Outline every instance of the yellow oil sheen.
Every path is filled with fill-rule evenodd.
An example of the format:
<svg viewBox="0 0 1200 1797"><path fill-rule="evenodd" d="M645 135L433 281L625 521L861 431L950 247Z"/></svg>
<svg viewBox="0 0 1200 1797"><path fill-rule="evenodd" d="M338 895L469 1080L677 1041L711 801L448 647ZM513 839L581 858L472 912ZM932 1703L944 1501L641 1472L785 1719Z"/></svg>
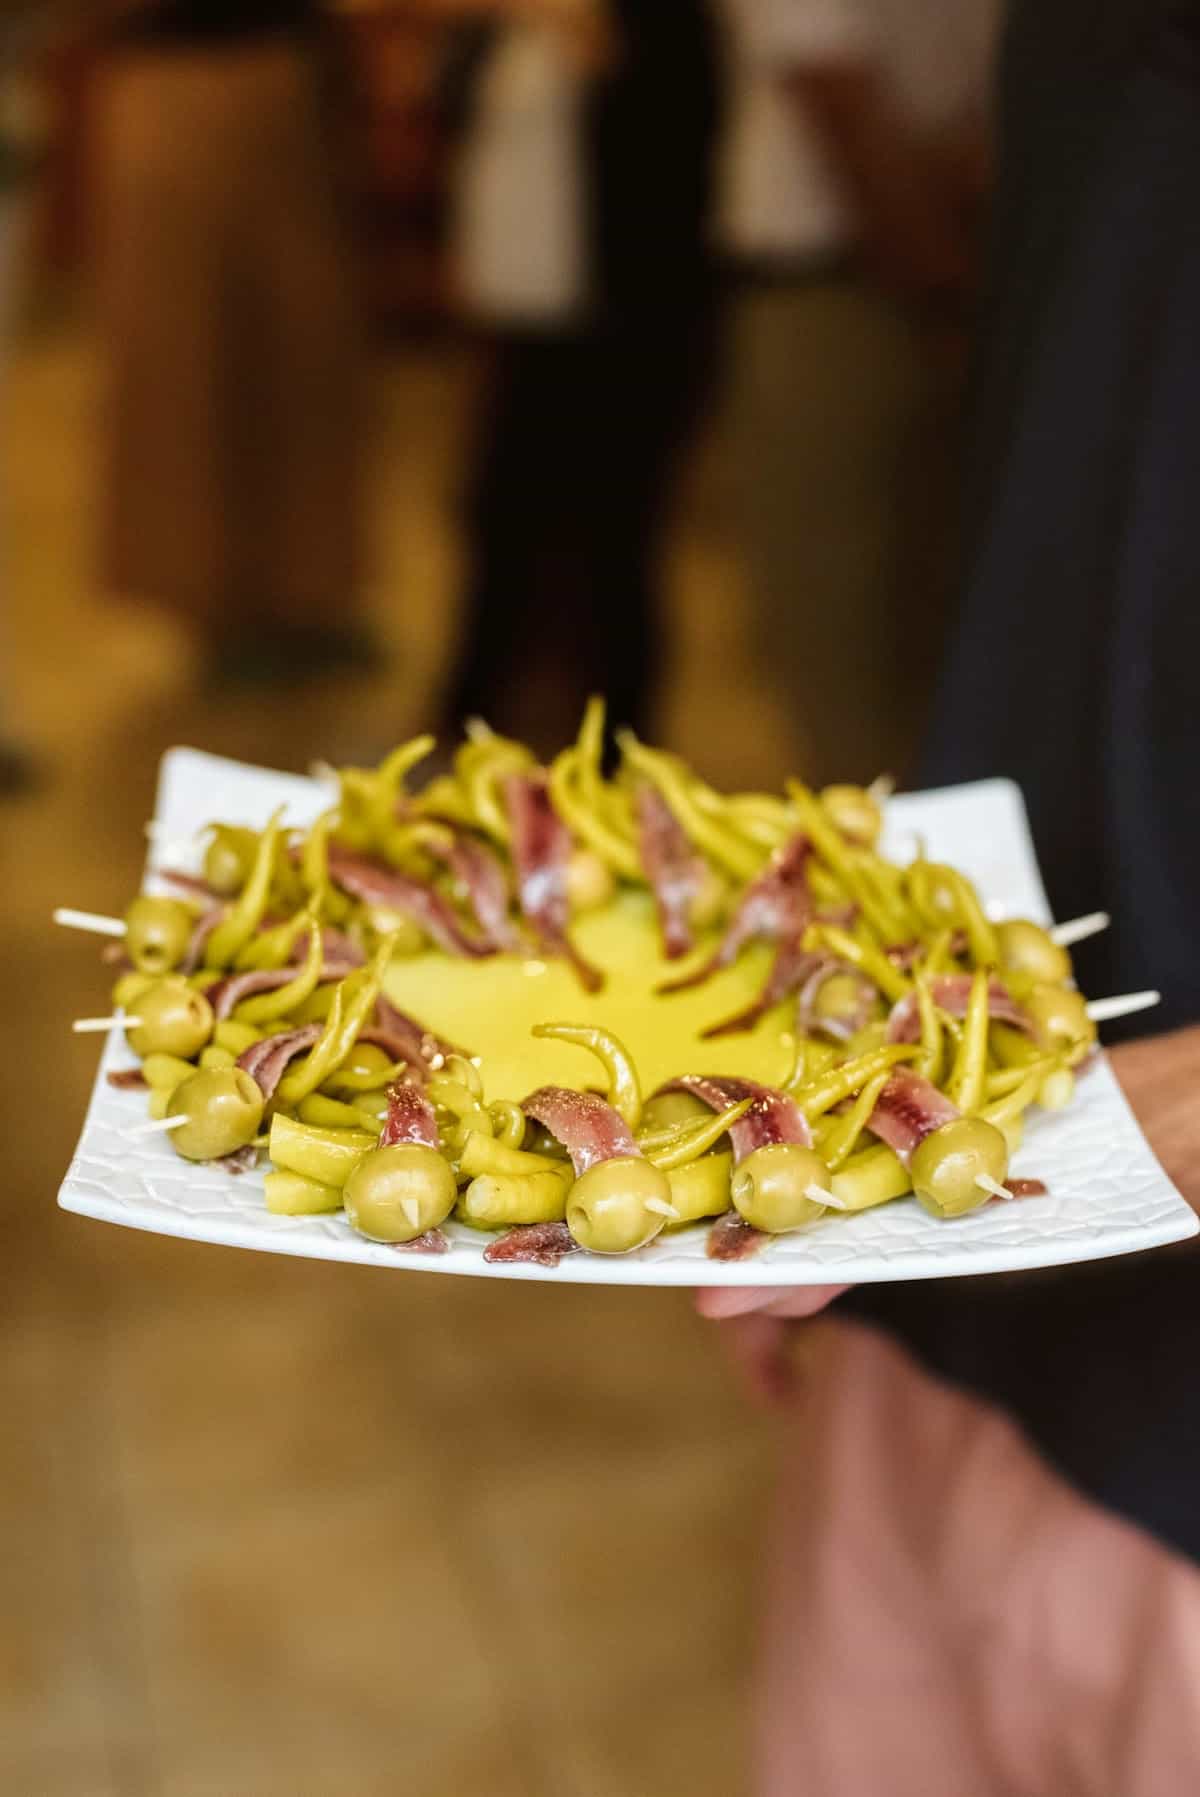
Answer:
<svg viewBox="0 0 1200 1797"><path fill-rule="evenodd" d="M633 1053L646 1092L682 1073L739 1074L777 1085L790 1072L791 1056L783 1037L794 1007L783 1005L751 1031L704 1042L702 1030L744 1009L757 995L769 970L773 951L763 947L747 948L734 967L683 993L659 997L656 986L703 961L713 948L710 940L690 961L668 963L663 959L653 905L648 895L625 891L606 909L585 915L572 926L572 940L586 959L607 975L603 991L588 995L566 962L503 955L474 962L431 952L393 963L385 987L392 1002L428 1028L481 1058L487 1099L519 1099L547 1082L580 1088L598 1084L603 1077L595 1058L575 1046L532 1038L533 1025L550 1021L597 1025L615 1033Z"/></svg>

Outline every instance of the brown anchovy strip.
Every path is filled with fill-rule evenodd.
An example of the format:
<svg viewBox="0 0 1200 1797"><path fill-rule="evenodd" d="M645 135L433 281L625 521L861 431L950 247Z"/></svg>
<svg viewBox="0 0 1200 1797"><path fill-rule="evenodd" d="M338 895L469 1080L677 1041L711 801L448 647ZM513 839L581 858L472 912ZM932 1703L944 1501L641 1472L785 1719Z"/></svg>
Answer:
<svg viewBox="0 0 1200 1797"><path fill-rule="evenodd" d="M813 1142L812 1130L803 1112L789 1095L747 1079L734 1076L684 1075L660 1087L659 1094L681 1092L697 1098L717 1114L747 1099L753 1100L751 1108L729 1131L735 1163L740 1164L749 1154L762 1147L780 1143L791 1143L810 1148Z"/></svg>
<svg viewBox="0 0 1200 1797"><path fill-rule="evenodd" d="M252 1045L239 1057L237 1065L254 1079L268 1102L272 1099L291 1061L314 1046L322 1035L322 1026L317 1022L302 1028L268 1037Z"/></svg>
<svg viewBox="0 0 1200 1797"><path fill-rule="evenodd" d="M221 1158L212 1164L221 1167L236 1177L255 1169L258 1159L258 1148L251 1144L227 1156Z"/></svg>
<svg viewBox="0 0 1200 1797"><path fill-rule="evenodd" d="M567 877L573 839L551 804L547 776L541 771L531 774L512 774L504 781L504 797L512 832L512 854L516 872L521 910L547 953L566 958L586 990L594 993L603 987L603 976L580 956L568 936L569 907Z"/></svg>
<svg viewBox="0 0 1200 1797"><path fill-rule="evenodd" d="M802 951L798 937L791 937L779 944L771 971L758 998L742 1012L706 1029L702 1034L702 1039L712 1039L753 1029L767 1013L798 990L803 989L810 975L825 965L823 957Z"/></svg>
<svg viewBox="0 0 1200 1797"><path fill-rule="evenodd" d="M776 958L758 999L740 1013L708 1029L704 1036L711 1038L753 1029L766 1013L799 989L817 962L800 948L802 936L813 914L811 895L807 886L806 867L811 849L806 837L798 837L775 852L765 872L746 890L716 952L701 969L681 980L666 983L658 989L665 994L694 987L733 963L746 945L757 939L776 943Z"/></svg>
<svg viewBox="0 0 1200 1797"><path fill-rule="evenodd" d="M257 969L227 976L208 988L206 996L218 1021L228 1019L239 1004L249 997L281 989L296 977L295 965L278 969ZM322 983L340 981L356 970L357 962L340 963L325 961L320 978Z"/></svg>
<svg viewBox="0 0 1200 1797"><path fill-rule="evenodd" d="M754 1228L732 1211L717 1219L709 1230L706 1248L707 1257L715 1260L729 1262L748 1259L757 1253L768 1239L767 1234Z"/></svg>
<svg viewBox="0 0 1200 1797"><path fill-rule="evenodd" d="M706 868L666 800L650 782L641 782L635 796L641 865L655 898L666 958L675 959L690 952L695 944L691 919L694 902L705 886Z"/></svg>
<svg viewBox="0 0 1200 1797"><path fill-rule="evenodd" d="M138 1090L148 1088L148 1083L142 1069L139 1067L108 1072L107 1082L110 1087L119 1090Z"/></svg>
<svg viewBox="0 0 1200 1797"><path fill-rule="evenodd" d="M970 1000L972 975L965 974L937 975L928 983L934 1003L952 1017L959 1019L965 1018ZM890 1043L910 1043L920 1040L920 1025L917 995L910 992L894 1006L887 1025L886 1040ZM989 1012L992 1020L1006 1023L1032 1034L1031 1021L998 979L989 982Z"/></svg>
<svg viewBox="0 0 1200 1797"><path fill-rule="evenodd" d="M567 1150L578 1179L593 1166L616 1156L641 1157L641 1152L626 1122L612 1106L594 1093L547 1085L539 1089L523 1101L522 1107L526 1114L544 1126Z"/></svg>
<svg viewBox="0 0 1200 1797"><path fill-rule="evenodd" d="M411 1076L420 1076L440 1065L450 1054L466 1054L398 1009L390 1000L382 996L376 1002L374 1023L360 1032L359 1041L380 1047L394 1061L404 1061Z"/></svg>
<svg viewBox="0 0 1200 1797"><path fill-rule="evenodd" d="M491 1243L484 1251L484 1260L490 1263L525 1262L549 1268L556 1267L564 1256L579 1251L579 1246L571 1235L565 1221L516 1226Z"/></svg>
<svg viewBox="0 0 1200 1797"><path fill-rule="evenodd" d="M388 1090L388 1110L379 1139L379 1147L411 1144L435 1149L439 1147L436 1119L432 1105L417 1086L401 1079L395 1082Z"/></svg>
<svg viewBox="0 0 1200 1797"><path fill-rule="evenodd" d="M174 869L157 869L153 870L156 878L163 880L180 889L211 902L219 896L210 882L202 877Z"/></svg>
<svg viewBox="0 0 1200 1797"><path fill-rule="evenodd" d="M482 958L495 952L493 943L467 935L447 898L426 882L330 844L329 869L331 878L344 891L368 905L380 905L400 912L414 921L445 953L472 958Z"/></svg>
<svg viewBox="0 0 1200 1797"><path fill-rule="evenodd" d="M434 1228L406 1243L391 1244L397 1252L430 1255L440 1255L448 1252L450 1245L449 1240L440 1228Z"/></svg>
<svg viewBox="0 0 1200 1797"><path fill-rule="evenodd" d="M906 1168L915 1150L928 1135L960 1116L958 1109L939 1089L907 1067L899 1067L891 1075L881 1093L867 1122L867 1128L896 1153Z"/></svg>
<svg viewBox="0 0 1200 1797"><path fill-rule="evenodd" d="M213 905L198 919L178 971L186 976L198 970L207 941L225 917L228 907L224 902Z"/></svg>
<svg viewBox="0 0 1200 1797"><path fill-rule="evenodd" d="M459 829L445 847L430 844L431 853L438 855L465 890L482 934L497 951L513 951L519 946L519 934L510 915L510 891L507 871L499 857L481 840L469 832Z"/></svg>
<svg viewBox="0 0 1200 1797"><path fill-rule="evenodd" d="M1010 1178L1005 1182L1010 1196L1015 1199L1043 1196L1048 1195L1048 1188L1045 1182L1036 1178Z"/></svg>

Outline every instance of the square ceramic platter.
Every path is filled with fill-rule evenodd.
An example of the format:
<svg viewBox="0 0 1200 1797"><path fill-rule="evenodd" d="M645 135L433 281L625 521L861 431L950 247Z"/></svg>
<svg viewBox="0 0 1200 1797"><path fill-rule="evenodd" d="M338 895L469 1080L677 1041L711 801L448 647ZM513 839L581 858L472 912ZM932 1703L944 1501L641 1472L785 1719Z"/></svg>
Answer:
<svg viewBox="0 0 1200 1797"><path fill-rule="evenodd" d="M264 1207L261 1173L240 1176L184 1164L161 1136L132 1142L122 1133L145 1117L145 1095L111 1089L104 1076L132 1059L118 1034L108 1039L76 1156L59 1196L62 1207L99 1220L196 1241L413 1271L616 1285L775 1285L886 1281L1014 1270L1114 1256L1188 1238L1200 1225L1157 1163L1105 1061L1080 1081L1077 1102L1063 1114L1034 1113L1013 1174L1041 1177L1050 1189L1047 1197L987 1206L956 1222L937 1221L910 1198L855 1216L826 1218L801 1232L775 1239L748 1262L720 1263L706 1258L704 1225L664 1238L628 1258L569 1255L553 1270L527 1264L488 1265L482 1254L488 1238L455 1223L446 1227L452 1246L441 1256L414 1256L358 1238L343 1217L297 1218L272 1217ZM1048 912L1019 791L1009 781L996 780L896 798L890 803L886 849L903 861L911 858L918 832L934 858L952 861L974 878L995 916L1022 914L1046 921ZM260 826L276 806L287 803L289 823L304 825L329 803L329 790L317 782L177 748L164 758L156 816L159 853L180 865L179 843L213 818Z"/></svg>

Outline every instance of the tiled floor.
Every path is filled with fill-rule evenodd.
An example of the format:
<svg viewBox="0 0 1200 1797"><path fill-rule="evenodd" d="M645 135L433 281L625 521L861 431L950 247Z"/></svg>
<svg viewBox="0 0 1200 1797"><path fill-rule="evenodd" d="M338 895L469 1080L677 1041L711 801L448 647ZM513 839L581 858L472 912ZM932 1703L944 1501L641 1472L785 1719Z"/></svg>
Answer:
<svg viewBox="0 0 1200 1797"><path fill-rule="evenodd" d="M333 685L305 700L203 707L190 693L187 647L159 617L112 611L89 588L93 388L86 354L73 339L52 338L24 352L8 397L10 665L31 728L51 767L43 795L0 812L6 926L0 939L5 1011L0 1114L8 1162L1 1271L0 1791L23 1797L738 1797L745 1787L743 1732L751 1599L746 1543L767 1490L770 1445L682 1294L495 1286L302 1263L155 1240L60 1216L53 1205L91 1080L95 1048L70 1036L67 1022L105 994L93 942L51 930L53 903L119 910L137 879L158 754L177 740L280 765L368 752L405 733L440 659L454 557L445 515L460 387L450 369L421 359L380 368L380 616L397 651L394 673L367 686ZM738 580L711 505L712 470L702 472L674 560L681 647L664 728L717 779L752 779L779 766L783 729L741 654ZM412 456L405 424L421 417L423 453Z"/></svg>

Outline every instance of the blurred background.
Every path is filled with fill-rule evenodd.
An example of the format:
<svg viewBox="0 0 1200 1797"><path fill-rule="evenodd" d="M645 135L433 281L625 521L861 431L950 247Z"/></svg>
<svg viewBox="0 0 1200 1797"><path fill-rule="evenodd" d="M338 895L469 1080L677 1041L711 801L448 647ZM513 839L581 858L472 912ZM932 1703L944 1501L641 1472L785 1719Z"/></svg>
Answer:
<svg viewBox="0 0 1200 1797"><path fill-rule="evenodd" d="M848 8L804 0L414 0L390 6L206 0L66 8L8 2L0 12L0 840L6 872L4 1137L12 1159L0 1328L5 1454L0 1789L46 1797L265 1797L406 1791L417 1797L734 1797L745 1788L756 1524L767 1498L773 1444L682 1294L535 1288L373 1273L167 1243L57 1216L53 1206L91 1083L95 1053L66 1027L105 991L93 944L48 930L56 903L120 912L139 877L159 755L178 741L279 767L376 758L397 739L478 713L548 751L572 731L588 690L607 690L616 716L690 757L718 785L906 774L928 703L954 561L952 484L987 182L987 87L994 21L986 0Z"/></svg>

